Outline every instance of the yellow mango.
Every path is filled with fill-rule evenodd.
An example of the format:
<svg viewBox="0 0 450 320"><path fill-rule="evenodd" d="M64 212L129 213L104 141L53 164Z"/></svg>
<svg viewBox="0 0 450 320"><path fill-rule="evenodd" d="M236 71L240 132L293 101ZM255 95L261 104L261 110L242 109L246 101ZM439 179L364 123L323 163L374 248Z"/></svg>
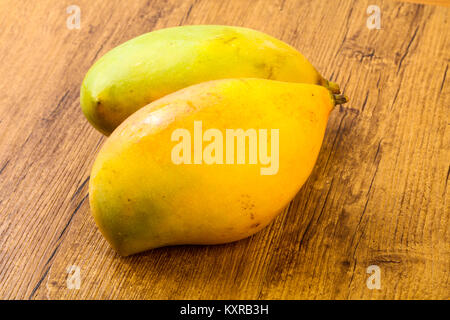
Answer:
<svg viewBox="0 0 450 320"><path fill-rule="evenodd" d="M99 229L111 245L123 256L162 246L186 244L221 244L248 237L268 225L295 195L311 173L320 149L330 112L336 103L346 102L343 96L334 96L326 88L316 85L292 83L261 79L226 79L206 82L188 87L157 100L134 113L115 130L102 147L92 169L89 190L91 210Z"/></svg>
<svg viewBox="0 0 450 320"><path fill-rule="evenodd" d="M214 25L199 25L168 28L148 33L130 40L109 51L90 68L82 84L80 101L83 112L91 124L104 134L109 135L120 123L137 110L151 102L168 94L191 85L211 80L230 78L261 78L292 82L319 84L329 88L335 92L339 91L339 87L323 78L301 53L289 45L266 34L246 28Z"/></svg>

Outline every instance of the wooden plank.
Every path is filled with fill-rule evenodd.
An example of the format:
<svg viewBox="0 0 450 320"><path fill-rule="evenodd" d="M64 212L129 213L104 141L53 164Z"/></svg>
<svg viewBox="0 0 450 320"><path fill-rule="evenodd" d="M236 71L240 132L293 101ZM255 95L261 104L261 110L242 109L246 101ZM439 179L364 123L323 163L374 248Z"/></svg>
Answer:
<svg viewBox="0 0 450 320"><path fill-rule="evenodd" d="M66 29L66 4L47 0L36 2L0 3L1 43L0 60L0 298L60 299L64 298L227 299L255 299L304 298L309 299L450 298L448 270L450 266L448 191L450 140L448 126L450 95L447 78L450 47L447 8L387 1L376 1L382 11L381 30L369 30L366 25L368 1L285 0L277 1L123 1L76 1L82 12L80 30ZM240 25L264 31L295 46L326 76L339 83L352 100L349 105L333 111L319 158L312 176L288 207L268 228L248 239L222 246L185 246L159 249L127 258L117 256L97 231L86 200L89 172L95 156L105 139L86 122L79 108L79 87L85 73L97 58L122 42L147 31L182 24L202 24L206 23ZM382 268L381 290L368 290L366 267L374 264ZM71 264L81 267L81 287L76 291L67 289L67 269Z"/></svg>
<svg viewBox="0 0 450 320"><path fill-rule="evenodd" d="M414 3L431 5L435 5L449 7L450 5L450 1L448 0L398 0L400 1Z"/></svg>

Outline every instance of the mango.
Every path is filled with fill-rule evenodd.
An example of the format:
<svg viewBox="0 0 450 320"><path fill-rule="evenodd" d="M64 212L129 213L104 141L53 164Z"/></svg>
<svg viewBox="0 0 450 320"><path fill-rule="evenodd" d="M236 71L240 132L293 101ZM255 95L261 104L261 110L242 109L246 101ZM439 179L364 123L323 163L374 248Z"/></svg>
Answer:
<svg viewBox="0 0 450 320"><path fill-rule="evenodd" d="M323 78L301 53L289 45L266 34L246 28L214 25L199 25L168 28L148 33L130 40L109 51L94 64L87 73L82 84L80 100L83 112L90 123L102 133L108 135L122 122L137 110L151 102L168 94L191 85L211 80L242 77L271 79L280 81L319 84L324 86L335 92L339 92L339 87Z"/></svg>
<svg viewBox="0 0 450 320"><path fill-rule="evenodd" d="M345 96L336 96L323 86L252 78L209 81L188 87L159 99L137 111L123 122L111 135L100 150L92 169L89 190L89 201L94 218L101 232L115 250L125 256L157 247L186 244L221 244L245 238L267 226L295 195L310 175L320 150L329 115L335 104L345 102Z"/></svg>

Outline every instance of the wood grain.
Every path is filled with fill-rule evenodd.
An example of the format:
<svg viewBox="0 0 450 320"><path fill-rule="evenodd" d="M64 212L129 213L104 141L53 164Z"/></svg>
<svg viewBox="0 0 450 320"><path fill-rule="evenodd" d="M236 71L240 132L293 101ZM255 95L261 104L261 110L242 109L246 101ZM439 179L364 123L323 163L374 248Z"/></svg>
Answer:
<svg viewBox="0 0 450 320"><path fill-rule="evenodd" d="M415 3L423 4L436 5L441 6L450 7L450 0L396 0L399 1Z"/></svg>
<svg viewBox="0 0 450 320"><path fill-rule="evenodd" d="M43 0L18 2L0 1L0 221L0 298L7 299L198 299L450 299L449 195L448 191L450 148L449 122L450 90L448 85L450 49L449 8L389 1L342 0L218 1L197 0L179 1L76 1L81 10L81 30L66 29L67 7L73 2ZM245 26L264 31L289 43L304 53L323 75L339 83L351 100L349 105L333 110L317 165L309 180L290 204L270 226L251 238L221 246L184 246L158 249L128 258L119 258L100 235L90 215L87 194L90 167L105 138L93 129L83 117L79 104L79 88L85 73L96 59L123 41L152 30L183 24L221 24ZM381 30L368 30L366 8L372 4L380 5L382 11ZM366 267L376 264L381 268L381 290L368 290ZM67 289L67 269L71 264L81 267L81 289Z"/></svg>

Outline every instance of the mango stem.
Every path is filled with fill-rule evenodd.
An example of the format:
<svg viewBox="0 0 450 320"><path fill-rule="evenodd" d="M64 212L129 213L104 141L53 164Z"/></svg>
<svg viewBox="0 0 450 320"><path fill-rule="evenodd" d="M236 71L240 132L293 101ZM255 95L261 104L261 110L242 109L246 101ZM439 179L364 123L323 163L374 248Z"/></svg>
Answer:
<svg viewBox="0 0 450 320"><path fill-rule="evenodd" d="M348 96L347 96L343 94L333 94L333 97L336 105L344 104L348 102L349 100Z"/></svg>
<svg viewBox="0 0 450 320"><path fill-rule="evenodd" d="M330 81L328 81L328 87L331 92L335 94L339 94L340 92L340 88L338 84Z"/></svg>

